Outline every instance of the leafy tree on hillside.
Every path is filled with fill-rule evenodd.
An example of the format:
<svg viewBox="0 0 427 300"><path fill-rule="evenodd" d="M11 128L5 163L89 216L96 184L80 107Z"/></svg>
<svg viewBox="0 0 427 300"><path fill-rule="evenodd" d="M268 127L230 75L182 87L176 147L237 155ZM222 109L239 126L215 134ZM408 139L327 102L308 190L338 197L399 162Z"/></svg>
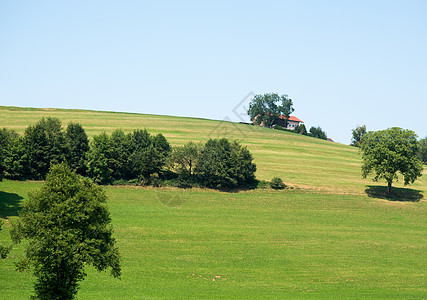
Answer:
<svg viewBox="0 0 427 300"><path fill-rule="evenodd" d="M364 134L366 134L366 127L364 124L363 126L359 126L354 129L352 129L352 137L351 146L360 147L360 143L362 139Z"/></svg>
<svg viewBox="0 0 427 300"><path fill-rule="evenodd" d="M296 132L303 135L307 135L307 133L306 126L304 124L300 124L295 128L295 132Z"/></svg>
<svg viewBox="0 0 427 300"><path fill-rule="evenodd" d="M323 131L321 127L311 127L309 131L311 136L317 138L326 140L327 139L327 135L326 132Z"/></svg>
<svg viewBox="0 0 427 300"><path fill-rule="evenodd" d="M413 182L422 175L422 163L417 156L418 145L416 134L412 131L394 127L386 130L375 132L371 131L365 134L360 145L362 153L363 164L362 169L363 177L366 178L369 174L374 173L374 182L383 179L388 183L387 195L391 195L391 190L393 181L398 180L398 173L403 175L405 185Z"/></svg>
<svg viewBox="0 0 427 300"><path fill-rule="evenodd" d="M86 171L86 154L89 150L89 141L85 131L81 125L77 123L69 123L65 132L66 154L66 160L70 167L80 174L85 175Z"/></svg>
<svg viewBox="0 0 427 300"><path fill-rule="evenodd" d="M169 144L163 135L159 134L153 137L145 130L136 130L130 134L130 154L128 163L129 163L128 167L132 178L149 178L152 174L160 172L166 163L166 160L169 155L171 148Z"/></svg>
<svg viewBox="0 0 427 300"><path fill-rule="evenodd" d="M259 95L255 95L249 105L248 114L254 124L258 125L262 125L266 127L270 127L278 122L280 115L284 115L286 123L290 115L294 110L292 100L286 95L282 95L280 96L276 93L269 93L267 94ZM287 125L285 123L285 128Z"/></svg>
<svg viewBox="0 0 427 300"><path fill-rule="evenodd" d="M419 149L417 153L418 156L421 161L425 164L427 164L427 137L425 138L420 140L418 144L419 148L417 149Z"/></svg>
<svg viewBox="0 0 427 300"><path fill-rule="evenodd" d="M173 148L171 156L171 163L177 166L178 172L181 174L185 173L190 176L194 174L194 169L198 162L201 154L202 146L193 142L190 142L182 146Z"/></svg>
<svg viewBox="0 0 427 300"><path fill-rule="evenodd" d="M15 142L19 137L17 133L14 131L9 129L4 128L0 129L0 182L4 176L5 172L7 173L8 166L11 155L12 148Z"/></svg>
<svg viewBox="0 0 427 300"><path fill-rule="evenodd" d="M112 183L113 179L112 174L113 174L113 170L111 166L109 158L111 157L110 150L111 152L110 140L107 134L104 133L100 135L94 136L90 149L87 155L87 175L91 178L97 183L101 184L105 184Z"/></svg>
<svg viewBox="0 0 427 300"><path fill-rule="evenodd" d="M211 139L207 141L202 150L199 161L195 170L200 179L201 184L208 187L219 188L236 188L248 186L255 178L256 165L252 162L253 158L249 151L236 142L230 143L227 139L224 138L220 139Z"/></svg>
<svg viewBox="0 0 427 300"><path fill-rule="evenodd" d="M61 128L61 121L56 118L47 117L42 119L34 125L29 126L25 131L23 142L26 158L24 165L24 178L37 179L44 179L49 170L51 164L57 164L66 160L66 146L63 132Z"/></svg>
<svg viewBox="0 0 427 300"><path fill-rule="evenodd" d="M26 257L19 265L30 267L36 277L35 287L36 299L73 299L77 292L79 281L83 280L86 275L83 268L86 264L94 266L99 272L110 268L114 277L120 277L120 257L112 234L111 219L106 203L107 198L104 191L90 180L79 176L63 163L52 167L42 188L30 195L30 199L23 205L18 223L14 224L11 233L12 239L17 243L24 239L28 240L26 247Z"/></svg>
<svg viewBox="0 0 427 300"><path fill-rule="evenodd" d="M120 179L129 179L129 172L127 168L128 161L130 153L129 146L130 148L130 141L129 136L125 134L122 130L119 129L114 131L109 139L109 147L107 157L108 155L108 164L112 171L112 177L117 180Z"/></svg>
<svg viewBox="0 0 427 300"><path fill-rule="evenodd" d="M0 245L0 259L5 259L9 253L11 249L11 247L7 247ZM4 221L0 220L0 231L2 230L1 225L2 227L3 222Z"/></svg>

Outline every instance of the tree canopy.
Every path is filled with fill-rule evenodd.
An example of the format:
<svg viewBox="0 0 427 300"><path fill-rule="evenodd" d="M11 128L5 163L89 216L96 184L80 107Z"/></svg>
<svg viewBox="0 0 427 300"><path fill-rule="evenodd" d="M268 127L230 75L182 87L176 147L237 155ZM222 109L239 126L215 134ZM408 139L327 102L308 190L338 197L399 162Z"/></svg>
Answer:
<svg viewBox="0 0 427 300"><path fill-rule="evenodd" d="M420 139L418 147L419 145L418 151L417 153L420 160L425 164L427 164L427 137L421 140Z"/></svg>
<svg viewBox="0 0 427 300"><path fill-rule="evenodd" d="M316 127L312 126L309 131L310 135L313 137L326 140L327 138L327 133L324 131L323 131L321 127Z"/></svg>
<svg viewBox="0 0 427 300"><path fill-rule="evenodd" d="M270 127L278 122L280 115L284 115L286 123L292 111L294 111L292 99L289 98L288 95L282 95L280 96L276 93L269 93L261 95L262 94L255 95L249 105L248 114L255 125L262 125L266 127Z"/></svg>
<svg viewBox="0 0 427 300"><path fill-rule="evenodd" d="M361 126L359 126L354 129L352 129L352 135L351 146L360 147L360 144L364 134L366 134L367 130L365 125Z"/></svg>
<svg viewBox="0 0 427 300"><path fill-rule="evenodd" d="M200 159L195 170L200 179L200 182L205 186L223 189L244 187L250 185L255 178L256 165L252 161L253 159L251 154L248 149L235 142L230 143L227 139L223 138L221 139L212 139L208 140L201 151Z"/></svg>
<svg viewBox="0 0 427 300"><path fill-rule="evenodd" d="M387 194L390 195L393 181L397 181L399 172L403 177L405 185L412 183L422 175L423 166L417 155L418 146L416 134L412 131L395 127L386 130L378 131L371 131L365 134L360 145L363 159L362 170L363 177L365 178L370 174L374 174L373 180L377 181L383 178L388 184Z"/></svg>
<svg viewBox="0 0 427 300"><path fill-rule="evenodd" d="M30 199L23 205L18 223L13 224L11 235L14 242L19 242L23 239L27 239L26 252L26 258L21 264L31 267L36 277L35 290L37 299L73 299L78 289L78 282L85 278L84 268L86 264L93 265L99 272L110 267L113 277L119 277L121 272L119 255L112 232L111 220L106 202L107 197L103 190L89 179L81 177L64 164L52 166L43 188L29 195Z"/></svg>

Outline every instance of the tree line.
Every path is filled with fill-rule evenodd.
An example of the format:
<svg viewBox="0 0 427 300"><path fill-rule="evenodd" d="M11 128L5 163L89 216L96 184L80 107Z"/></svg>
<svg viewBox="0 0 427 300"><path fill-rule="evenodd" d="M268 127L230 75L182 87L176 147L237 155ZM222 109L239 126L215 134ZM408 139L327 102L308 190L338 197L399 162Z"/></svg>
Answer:
<svg viewBox="0 0 427 300"><path fill-rule="evenodd" d="M83 127L77 123L69 123L64 129L59 118L47 117L26 128L23 135L19 135L13 130L5 128L0 129L0 173L1 177L17 180L44 180L51 166L57 164L65 162L77 173L90 178L98 184L130 183L147 185L149 184L158 185L166 182L172 185L185 186L200 186L223 189L248 187L254 184L256 167L252 155L246 147L226 139L212 139L203 144L198 144L190 142L182 146L172 147L162 134L152 135L146 130L137 129L130 133L126 134L120 129L115 130L111 135L104 133L97 135L90 141Z"/></svg>

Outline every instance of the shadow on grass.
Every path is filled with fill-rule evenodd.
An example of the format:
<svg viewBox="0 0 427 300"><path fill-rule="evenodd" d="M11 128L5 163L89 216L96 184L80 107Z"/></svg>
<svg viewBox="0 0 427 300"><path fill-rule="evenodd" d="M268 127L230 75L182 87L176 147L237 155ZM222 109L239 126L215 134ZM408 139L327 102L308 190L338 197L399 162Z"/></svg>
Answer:
<svg viewBox="0 0 427 300"><path fill-rule="evenodd" d="M17 194L0 191L0 217L2 218L6 218L12 216L18 216L18 214L21 208L20 203L23 198Z"/></svg>
<svg viewBox="0 0 427 300"><path fill-rule="evenodd" d="M392 187L391 194L389 197L387 194L387 186L367 186L366 193L369 197L374 198L383 199L391 201L412 202L418 202L424 197L420 190L416 190L412 189Z"/></svg>

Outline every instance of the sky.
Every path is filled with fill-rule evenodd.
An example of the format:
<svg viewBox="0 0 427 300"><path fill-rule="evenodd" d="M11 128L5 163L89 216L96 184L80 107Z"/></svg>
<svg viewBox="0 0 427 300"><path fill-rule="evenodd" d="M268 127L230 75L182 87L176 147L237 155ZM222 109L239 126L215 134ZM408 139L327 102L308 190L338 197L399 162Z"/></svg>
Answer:
<svg viewBox="0 0 427 300"><path fill-rule="evenodd" d="M293 115L304 121L306 127L319 126L335 141L346 144L351 142L351 130L365 124L368 130L380 130L395 126L413 130L421 138L427 137L427 0L380 1L376 0L305 1L125 1L28 1L0 0L0 105L7 106L84 109L193 117L221 120L239 121L248 120L244 113L253 94L275 93L288 95L293 101L295 111Z"/></svg>

